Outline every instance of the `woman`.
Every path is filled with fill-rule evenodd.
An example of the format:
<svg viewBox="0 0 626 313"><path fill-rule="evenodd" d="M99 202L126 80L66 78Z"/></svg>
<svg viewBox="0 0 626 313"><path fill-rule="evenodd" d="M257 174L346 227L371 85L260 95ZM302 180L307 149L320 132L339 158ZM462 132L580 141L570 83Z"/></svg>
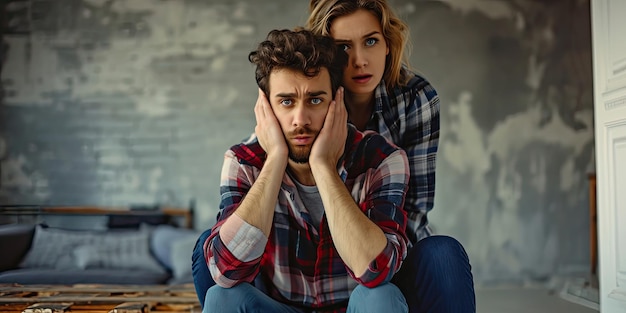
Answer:
<svg viewBox="0 0 626 313"><path fill-rule="evenodd" d="M411 176L405 204L409 219L407 234L413 246L410 250L400 271L395 276L393 282L403 291L411 312L475 312L475 302L472 276L468 258L462 246L455 239L445 236L431 236L426 215L433 205L435 181L435 165L439 134L439 98L432 86L422 77L411 72L404 52L408 35L408 27L394 13L385 0L311 0L309 7L310 11L307 27L315 32L333 37L346 50L350 60L344 74L345 102L348 108L350 122L360 130L368 129L377 131L406 151L411 169ZM204 259L202 245L210 233L210 228L199 239L193 254L193 273L195 286L201 303L207 290L214 284L209 273ZM264 96L260 95L258 101L266 101ZM256 282L256 286L262 289L262 283Z"/></svg>
<svg viewBox="0 0 626 313"><path fill-rule="evenodd" d="M348 108L350 122L360 130L375 130L406 151L411 171L409 190L406 195L405 206L408 216L407 234L413 246L393 281L403 291L411 312L475 312L475 301L472 276L468 258L462 246L455 239L445 236L432 236L427 224L427 213L433 206L435 182L435 166L439 135L439 99L436 92L426 79L410 71L405 51L408 35L408 27L393 11L385 0L311 0L309 6L310 14L306 27L319 34L330 36L345 50L349 57L348 65L344 72L343 85L345 89L344 100Z"/></svg>

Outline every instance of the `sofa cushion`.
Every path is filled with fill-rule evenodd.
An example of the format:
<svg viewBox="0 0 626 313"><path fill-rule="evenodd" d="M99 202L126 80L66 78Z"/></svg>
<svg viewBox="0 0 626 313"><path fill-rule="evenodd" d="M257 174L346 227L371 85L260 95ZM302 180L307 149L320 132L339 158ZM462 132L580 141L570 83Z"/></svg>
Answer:
<svg viewBox="0 0 626 313"><path fill-rule="evenodd" d="M175 268L173 268L179 264L174 264L174 258L185 257L190 263L193 248L188 251L179 251L183 255L177 255L173 253L173 247L180 241L188 241L190 237L196 239L199 237L200 233L194 230L174 227L170 225L159 225L154 228L150 243L151 250L153 254L160 263L168 269L175 272Z"/></svg>
<svg viewBox="0 0 626 313"><path fill-rule="evenodd" d="M11 270L0 273L0 283L35 284L129 284L138 285L161 284L167 283L169 276L167 273L159 273L151 271L134 270L90 269L77 271L73 270L39 269L19 269L15 270Z"/></svg>
<svg viewBox="0 0 626 313"><path fill-rule="evenodd" d="M142 227L138 230L116 231L79 231L39 227L37 225L32 245L21 265L25 268L39 268L63 270L94 268L98 267L108 269L136 269L140 268L149 271L160 273L166 272L152 256L149 249L149 239L151 232L150 227ZM138 266L139 262L143 266Z"/></svg>
<svg viewBox="0 0 626 313"><path fill-rule="evenodd" d="M185 281L189 282L192 281L192 253L200 233L194 233L176 240L172 243L170 260L171 258L173 278L178 281Z"/></svg>
<svg viewBox="0 0 626 313"><path fill-rule="evenodd" d="M150 253L148 243L148 238L140 235L126 236L121 240L110 240L102 245L83 245L76 247L73 251L74 260L77 266L81 269L91 269L95 268L106 269L133 269L161 273L165 272L165 270Z"/></svg>
<svg viewBox="0 0 626 313"><path fill-rule="evenodd" d="M0 225L0 251L2 251L2 257L0 257L0 271L17 268L20 262L26 254L30 247L34 233L35 225L19 224Z"/></svg>
<svg viewBox="0 0 626 313"><path fill-rule="evenodd" d="M26 268L48 268L65 269L78 268L73 259L72 252L75 247L85 244L94 244L95 237L91 232L70 230L42 227L41 225L37 225L31 247L20 266Z"/></svg>
<svg viewBox="0 0 626 313"><path fill-rule="evenodd" d="M191 258L195 244L201 233L195 230L178 228L168 225L158 225L153 231L153 235L151 241L151 246L152 252L162 265L169 269L172 273L172 277L168 284L184 284L193 282L191 262Z"/></svg>

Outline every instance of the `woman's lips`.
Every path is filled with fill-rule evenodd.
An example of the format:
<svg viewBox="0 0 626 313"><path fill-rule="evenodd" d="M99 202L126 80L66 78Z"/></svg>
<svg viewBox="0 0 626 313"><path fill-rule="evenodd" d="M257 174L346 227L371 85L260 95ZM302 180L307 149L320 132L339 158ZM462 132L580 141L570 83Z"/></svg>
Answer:
<svg viewBox="0 0 626 313"><path fill-rule="evenodd" d="M360 84L364 84L368 82L369 82L372 77L372 75L358 75L360 76L355 76L352 78L355 83Z"/></svg>

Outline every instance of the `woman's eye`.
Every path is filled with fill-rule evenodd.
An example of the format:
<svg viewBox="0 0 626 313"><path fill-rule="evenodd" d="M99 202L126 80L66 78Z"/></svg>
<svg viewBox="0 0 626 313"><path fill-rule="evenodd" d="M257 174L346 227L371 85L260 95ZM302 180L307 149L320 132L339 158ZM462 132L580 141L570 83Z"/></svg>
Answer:
<svg viewBox="0 0 626 313"><path fill-rule="evenodd" d="M347 51L349 48L350 47L346 44L342 44L338 45L339 49L345 51Z"/></svg>
<svg viewBox="0 0 626 313"><path fill-rule="evenodd" d="M290 106L292 104L292 100L286 99L285 100L281 100L280 103L281 105L286 106Z"/></svg>
<svg viewBox="0 0 626 313"><path fill-rule="evenodd" d="M313 98L312 100L311 98L311 103L315 105L320 104L322 103L322 99L318 98Z"/></svg>
<svg viewBox="0 0 626 313"><path fill-rule="evenodd" d="M374 38L368 38L366 41L366 45L368 46L372 46L378 42L378 39Z"/></svg>

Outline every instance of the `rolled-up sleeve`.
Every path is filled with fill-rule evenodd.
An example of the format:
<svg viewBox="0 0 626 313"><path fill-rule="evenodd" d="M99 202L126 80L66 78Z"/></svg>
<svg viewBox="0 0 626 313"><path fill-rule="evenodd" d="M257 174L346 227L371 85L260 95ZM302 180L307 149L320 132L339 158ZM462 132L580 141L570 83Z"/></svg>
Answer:
<svg viewBox="0 0 626 313"><path fill-rule="evenodd" d="M374 287L390 281L394 274L398 271L407 252L407 244L408 240L406 234L407 216L403 206L409 178L408 162L404 150L398 149L387 157L373 172L368 186L364 186L368 191L364 202L360 204L362 211L376 224L381 228L387 238L387 245L379 255L372 261L364 274L359 277L355 277L353 272L349 273L360 283L367 287Z"/></svg>
<svg viewBox="0 0 626 313"><path fill-rule="evenodd" d="M229 288L241 282L249 282L253 281L259 270L260 259L267 243L267 239L261 230L247 223L234 213L251 186L251 178L254 174L254 168L240 164L233 152L229 150L225 155L225 159L221 175L221 196L220 211L218 215L218 220L211 233L204 244L205 255L208 267L215 282L222 287Z"/></svg>

